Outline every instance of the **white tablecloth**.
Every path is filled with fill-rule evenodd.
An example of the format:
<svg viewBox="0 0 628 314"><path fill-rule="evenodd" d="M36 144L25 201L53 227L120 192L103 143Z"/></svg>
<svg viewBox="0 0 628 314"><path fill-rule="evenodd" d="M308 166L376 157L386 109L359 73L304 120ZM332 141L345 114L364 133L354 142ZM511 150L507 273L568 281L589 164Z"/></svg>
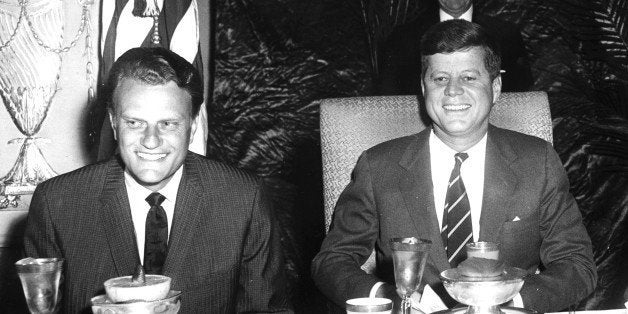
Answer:
<svg viewBox="0 0 628 314"><path fill-rule="evenodd" d="M579 314L628 314L628 310L626 309L614 309L612 310L599 310L585 311L565 312L561 312L545 313L548 314L568 314L572 313Z"/></svg>

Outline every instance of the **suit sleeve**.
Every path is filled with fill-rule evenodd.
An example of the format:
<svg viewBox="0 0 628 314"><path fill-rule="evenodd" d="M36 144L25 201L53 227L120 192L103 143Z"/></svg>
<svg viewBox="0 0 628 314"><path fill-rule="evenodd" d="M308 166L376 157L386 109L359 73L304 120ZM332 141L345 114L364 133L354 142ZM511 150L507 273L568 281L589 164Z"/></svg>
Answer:
<svg viewBox="0 0 628 314"><path fill-rule="evenodd" d="M371 176L366 155L364 153L359 159L353 172L351 181L340 196L335 207L333 221L329 232L324 240L320 251L313 260L312 269L312 275L316 285L327 297L343 308L346 300L359 297L368 297L370 290L380 279L364 272L361 267L371 254L377 237L378 225L378 215L376 211Z"/></svg>
<svg viewBox="0 0 628 314"><path fill-rule="evenodd" d="M57 243L54 228L50 214L50 207L46 197L46 183L42 183L36 189L32 198L27 219L26 228L24 238L24 248L26 256L35 258L44 257L63 257Z"/></svg>
<svg viewBox="0 0 628 314"><path fill-rule="evenodd" d="M256 193L250 219L250 226L244 244L239 280L239 289L237 299L237 313L293 313L288 304L284 264L278 231L277 227L264 191L264 186L260 184Z"/></svg>
<svg viewBox="0 0 628 314"><path fill-rule="evenodd" d="M542 240L540 251L542 266L540 273L526 277L521 293L525 307L534 309L540 312L553 312L565 309L569 306L578 302L591 293L595 288L597 277L595 264L593 260L591 241L583 224L580 212L576 203L569 191L569 182L561 162L552 147L548 143L546 147L545 179L546 185L543 190L543 196L540 211L539 226Z"/></svg>

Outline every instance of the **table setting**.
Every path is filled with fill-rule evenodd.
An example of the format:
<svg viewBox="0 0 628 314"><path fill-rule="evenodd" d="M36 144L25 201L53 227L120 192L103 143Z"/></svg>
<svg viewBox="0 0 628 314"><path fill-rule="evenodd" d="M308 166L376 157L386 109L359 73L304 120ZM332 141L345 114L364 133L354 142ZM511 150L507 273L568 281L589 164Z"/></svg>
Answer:
<svg viewBox="0 0 628 314"><path fill-rule="evenodd" d="M117 277L109 279L104 282L105 294L96 296L91 299L93 314L177 314L181 306L181 291L171 290L171 278L167 276L151 274L145 274L143 266L139 264L133 275ZM64 260L60 258L35 258L27 257L16 262L15 266L22 285L28 308L31 314L48 314L57 313L61 297L59 290L62 278Z"/></svg>
<svg viewBox="0 0 628 314"><path fill-rule="evenodd" d="M469 242L465 247L467 258L456 267L441 272L440 277L447 292L454 300L458 301L461 306L448 309L440 302L441 306L426 307L418 302L415 296L421 282L429 248L431 244L429 240L412 238L392 238L390 244L392 250L395 279L398 294L401 299L400 313L471 314L536 314L536 311L506 305L518 294L524 283L527 271L519 268L506 265L499 257L499 244L490 242ZM347 300L347 313L351 314L366 313L375 313L386 314L394 312L391 299L382 298L360 298ZM596 311L575 311L548 313L549 314L628 314L628 309L615 309ZM436 298L440 300L430 287L426 286L423 292L422 298Z"/></svg>
<svg viewBox="0 0 628 314"><path fill-rule="evenodd" d="M401 302L400 310L402 314L416 313L463 314L537 314L532 310L508 306L503 306L518 294L523 285L527 272L522 269L506 265L499 258L499 245L491 242L473 242L466 245L467 258L456 267L441 272L440 277L448 294L462 306L447 310L443 303L441 308L423 308L414 298L420 286L431 242L428 240L411 237L390 239L390 245L393 255L395 282ZM112 278L104 282L105 294L96 296L91 299L92 311L96 314L158 313L163 314L177 314L181 305L181 291L170 290L171 278L161 275L145 274L142 265L139 265L133 275ZM15 266L22 285L24 294L30 313L37 314L49 314L57 312L61 297L59 290L62 279L64 260L60 258L35 258L27 257L16 262ZM345 301L347 314L372 313L370 314L393 314L393 300L385 298L358 298ZM624 309L554 312L549 314L628 314L628 301ZM430 293L437 299L436 295L427 285L423 292L423 298L429 297Z"/></svg>

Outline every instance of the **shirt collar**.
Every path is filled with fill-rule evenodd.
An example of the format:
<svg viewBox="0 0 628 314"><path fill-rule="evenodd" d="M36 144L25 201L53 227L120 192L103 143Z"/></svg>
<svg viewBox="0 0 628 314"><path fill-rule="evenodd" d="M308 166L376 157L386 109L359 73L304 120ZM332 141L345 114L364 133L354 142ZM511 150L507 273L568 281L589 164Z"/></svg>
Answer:
<svg viewBox="0 0 628 314"><path fill-rule="evenodd" d="M181 166L173 175L167 184L161 189L157 191L164 196L168 200L172 202L176 202L176 198L178 189L182 176L183 170L183 166ZM138 183L132 176L126 168L124 172L125 182L129 194L134 195L145 195L147 196L154 191L152 191Z"/></svg>
<svg viewBox="0 0 628 314"><path fill-rule="evenodd" d="M439 138L435 134L433 128L430 133L429 142L431 154L438 157L443 158L450 158L455 155L458 152L448 146ZM471 147L465 151L469 156L484 156L486 150L487 136L487 132L478 142Z"/></svg>
<svg viewBox="0 0 628 314"><path fill-rule="evenodd" d="M473 4L468 10L459 17L459 19L463 19L472 22L473 8ZM440 21L444 21L454 19L454 17L448 14L444 11L441 9L439 9L439 13Z"/></svg>

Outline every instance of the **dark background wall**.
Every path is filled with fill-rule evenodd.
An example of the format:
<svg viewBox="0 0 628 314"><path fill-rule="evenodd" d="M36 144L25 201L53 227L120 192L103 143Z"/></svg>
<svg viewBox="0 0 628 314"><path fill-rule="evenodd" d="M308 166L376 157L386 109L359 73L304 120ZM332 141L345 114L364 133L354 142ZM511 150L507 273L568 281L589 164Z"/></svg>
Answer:
<svg viewBox="0 0 628 314"><path fill-rule="evenodd" d="M251 170L265 177L273 189L276 211L282 225L283 244L288 261L292 297L297 309L302 312L317 312L325 308L324 301L309 279L309 265L324 236L322 205L322 190L317 98L372 95L372 81L377 73L375 46L386 38L393 26L409 21L432 0L222 0L215 3L215 68L213 101L210 107L210 134L209 155ZM597 291L580 306L601 309L622 307L628 278L628 238L626 233L628 209L628 60L628 2L592 0L477 0L474 9L516 23L521 27L535 81L532 90L548 91L554 125L554 143L571 180L571 189L577 200L595 247L594 252L600 275Z"/></svg>

